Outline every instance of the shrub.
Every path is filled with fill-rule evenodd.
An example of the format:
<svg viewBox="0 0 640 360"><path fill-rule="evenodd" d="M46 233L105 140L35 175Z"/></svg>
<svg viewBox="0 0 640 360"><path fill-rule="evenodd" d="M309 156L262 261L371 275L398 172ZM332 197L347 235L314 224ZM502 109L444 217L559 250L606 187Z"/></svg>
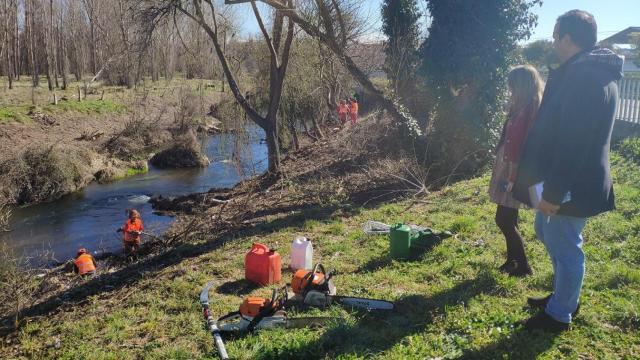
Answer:
<svg viewBox="0 0 640 360"><path fill-rule="evenodd" d="M12 203L23 204L51 201L57 199L66 194L77 190L85 186L92 178L89 167L91 160L89 153L85 150L70 146L56 145L34 146L15 158L7 159L0 163L0 183L4 184L2 196Z"/></svg>
<svg viewBox="0 0 640 360"><path fill-rule="evenodd" d="M0 243L0 319L11 315L13 318L14 326L18 327L20 318L20 313L23 308L33 302L36 295L34 293L42 282L42 278L36 278L34 273L29 267L28 259L21 257L16 257L5 243Z"/></svg>
<svg viewBox="0 0 640 360"><path fill-rule="evenodd" d="M170 148L164 150L155 155L150 161L154 166L161 168L176 168L199 167L205 167L210 164L208 158L204 155L195 135L192 131L176 137L173 144Z"/></svg>
<svg viewBox="0 0 640 360"><path fill-rule="evenodd" d="M164 131L158 127L142 118L134 117L126 123L122 131L114 135L105 145L106 150L113 156L117 158L125 161L144 160L148 159L148 154L156 150L163 144L170 140L168 132Z"/></svg>
<svg viewBox="0 0 640 360"><path fill-rule="evenodd" d="M429 13L432 18L428 37L422 46L423 61L422 72L427 80L427 84L434 94L434 106L431 111L429 132L430 148L434 157L445 172L454 170L465 175L471 175L490 160L490 150L498 140L500 124L505 120L500 107L504 102L506 75L514 60L513 56L518 41L529 38L537 17L531 12L532 7L540 4L540 0L494 0L488 1L434 0L428 2Z"/></svg>

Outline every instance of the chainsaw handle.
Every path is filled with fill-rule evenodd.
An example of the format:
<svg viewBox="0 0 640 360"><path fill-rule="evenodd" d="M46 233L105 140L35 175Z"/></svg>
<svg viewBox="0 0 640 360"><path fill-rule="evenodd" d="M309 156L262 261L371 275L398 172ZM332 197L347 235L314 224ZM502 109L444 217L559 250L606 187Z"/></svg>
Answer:
<svg viewBox="0 0 640 360"><path fill-rule="evenodd" d="M326 275L326 281L329 281L333 276L338 274L337 270L333 269L334 270L330 270Z"/></svg>
<svg viewBox="0 0 640 360"><path fill-rule="evenodd" d="M327 274L326 273L324 266L320 263L317 263L313 270L313 273L315 273L319 272L323 274Z"/></svg>

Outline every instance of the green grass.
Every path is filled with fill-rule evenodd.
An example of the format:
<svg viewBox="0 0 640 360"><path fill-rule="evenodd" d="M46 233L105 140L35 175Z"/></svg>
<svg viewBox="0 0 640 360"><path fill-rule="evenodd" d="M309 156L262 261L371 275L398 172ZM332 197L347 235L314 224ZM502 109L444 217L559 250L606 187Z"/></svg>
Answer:
<svg viewBox="0 0 640 360"><path fill-rule="evenodd" d="M315 260L339 271L335 279L339 294L389 299L396 302L397 311L389 314L371 314L349 311L336 307L324 311L314 310L304 314L339 316L345 320L322 329L273 330L225 340L232 359L448 359L453 358L518 359L638 359L640 351L640 170L616 154L614 169L618 210L591 219L584 232L587 271L582 298L582 309L572 331L558 335L525 332L513 323L532 315L524 306L527 295L544 295L551 290L552 268L542 244L533 238L533 211L522 211L521 228L535 275L524 279L509 278L495 270L504 261L505 243L493 221L495 208L486 195L488 177L483 177L455 184L414 204L408 202L388 203L368 210L337 206L329 209L307 209L284 220L274 220L257 228L253 235L240 234L218 249L193 256L201 244L182 245L176 252L176 265L150 270L124 289L89 298L88 303L68 312L32 320L20 330L19 341L26 358L97 359L216 359L211 338L202 320L198 296L202 286L213 278L221 287L210 294L213 313L221 315L238 309L242 296L249 294L268 296L269 288L248 291L243 280L243 256L253 242L258 241L278 248L283 257L283 266L289 263L289 245L296 234L304 235L314 243ZM365 236L360 227L369 219L393 223L403 221L459 232L413 261L395 261L388 257L388 242L385 236ZM290 280L291 271L283 271L283 283Z"/></svg>
<svg viewBox="0 0 640 360"><path fill-rule="evenodd" d="M148 167L144 167L146 168L130 168L126 169L126 172L125 172L119 176L115 176L109 181L115 181L124 179L133 176L141 174L144 174L148 172Z"/></svg>
<svg viewBox="0 0 640 360"><path fill-rule="evenodd" d="M148 167L146 167L141 169L133 168L128 168L126 172L126 176L128 177L141 174L144 174L148 172Z"/></svg>
<svg viewBox="0 0 640 360"><path fill-rule="evenodd" d="M16 122L25 123L25 124L31 122L31 118L27 116L28 111L29 107L27 106L0 106L0 123Z"/></svg>
<svg viewBox="0 0 640 360"><path fill-rule="evenodd" d="M59 101L57 105L50 104L43 107L43 111L51 113L64 112L75 112L87 114L123 113L127 107L109 100L84 100L80 102L73 100L68 101Z"/></svg>
<svg viewBox="0 0 640 360"><path fill-rule="evenodd" d="M87 100L80 102L71 100L69 101L59 101L58 105L49 104L37 109L46 113L55 114L66 112L72 112L86 114L97 114L122 113L127 110L125 106L109 100ZM11 122L30 123L31 119L28 115L33 106L25 105L10 105L6 106L0 106L0 123L5 122Z"/></svg>

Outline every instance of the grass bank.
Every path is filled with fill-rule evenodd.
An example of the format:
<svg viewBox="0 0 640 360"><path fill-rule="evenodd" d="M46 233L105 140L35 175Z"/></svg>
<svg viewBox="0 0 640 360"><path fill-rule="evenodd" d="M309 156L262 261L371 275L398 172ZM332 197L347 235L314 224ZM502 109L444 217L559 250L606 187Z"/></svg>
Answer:
<svg viewBox="0 0 640 360"><path fill-rule="evenodd" d="M524 306L527 295L544 295L551 289L552 269L542 244L534 239L532 211L522 211L521 229L535 274L525 279L510 278L496 271L505 256L504 242L493 222L494 207L486 194L489 178L485 176L453 185L415 200L389 203L369 208L354 207L347 204L330 204L305 208L221 238L180 245L162 262L147 261L158 266L135 266L122 270L123 283L91 293L77 304L66 304L56 313L28 320L18 332L0 343L6 358L179 359L216 359L211 339L202 319L198 296L202 286L212 278L218 284L210 294L213 313L220 315L237 310L243 296L250 294L268 296L269 289L252 287L243 280L243 256L253 242L262 242L279 249L283 256L283 264L288 264L289 246L294 235L301 234L311 239L316 247L315 260L341 272L335 279L339 294L389 299L396 302L397 311L382 315L352 312L338 307L309 313L339 316L345 320L323 329L273 330L243 337L225 339L231 358L250 359L446 359L451 358L578 359L634 359L640 356L640 175L637 164L617 155L613 155L618 209L590 220L585 230L587 269L581 311L572 331L557 336L541 332L527 333L513 323L532 314ZM413 261L396 261L389 258L387 237L367 236L361 231L362 224L369 219L392 223L402 221L455 231L458 235L443 241ZM285 271L282 277L288 281L292 273Z"/></svg>

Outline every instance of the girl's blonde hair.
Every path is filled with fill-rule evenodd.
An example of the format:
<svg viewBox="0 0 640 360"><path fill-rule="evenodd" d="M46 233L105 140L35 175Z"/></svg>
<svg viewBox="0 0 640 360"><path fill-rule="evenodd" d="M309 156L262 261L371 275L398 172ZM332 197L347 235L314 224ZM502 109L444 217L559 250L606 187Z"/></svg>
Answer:
<svg viewBox="0 0 640 360"><path fill-rule="evenodd" d="M531 65L520 65L512 69L508 75L508 84L511 94L510 106L509 111L511 115L517 114L528 106L533 106L533 109L537 110L541 102L544 88L544 83L535 67Z"/></svg>

